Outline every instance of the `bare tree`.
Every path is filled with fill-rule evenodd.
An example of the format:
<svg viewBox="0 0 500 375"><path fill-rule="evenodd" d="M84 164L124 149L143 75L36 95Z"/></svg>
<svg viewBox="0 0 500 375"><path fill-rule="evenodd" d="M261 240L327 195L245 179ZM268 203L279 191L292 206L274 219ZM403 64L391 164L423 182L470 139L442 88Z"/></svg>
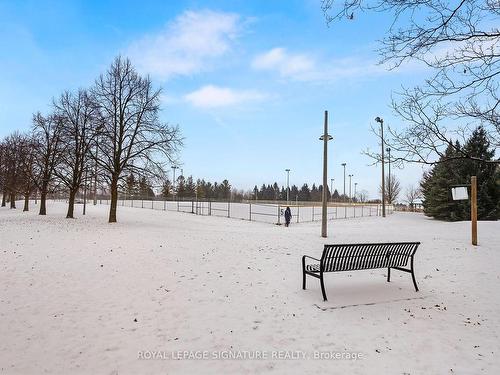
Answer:
<svg viewBox="0 0 500 375"><path fill-rule="evenodd" d="M54 171L59 162L62 151L61 148L61 134L63 127L63 120L58 116L53 114L46 117L38 113L33 116L33 137L35 141L35 149L36 155L33 176L33 181L40 192L40 206L39 215L46 215L46 199L49 188L54 179Z"/></svg>
<svg viewBox="0 0 500 375"><path fill-rule="evenodd" d="M368 197L368 191L363 189L358 193L359 201L363 203L367 201Z"/></svg>
<svg viewBox="0 0 500 375"><path fill-rule="evenodd" d="M93 144L96 133L96 125L95 106L88 94L85 90L80 90L74 94L67 91L63 93L59 99L53 103L58 117L62 120L63 125L61 131L61 147L64 151L61 155L58 167L54 170L55 174L64 186L68 187L69 193L68 208L66 218L73 218L75 198L82 182L82 176L89 158L90 150Z"/></svg>
<svg viewBox="0 0 500 375"><path fill-rule="evenodd" d="M498 18L500 14L500 2L490 0L464 0L453 2L434 0L412 0L408 1L390 0L322 0L322 7L329 23L343 19L354 19L354 14L373 11L393 13L394 21L379 48L381 62L391 69L396 69L406 62L416 61L432 69L432 75L417 87L403 90L394 96L392 106L397 115L405 121L406 126L402 129L390 127L388 143L395 155L394 162L411 162L434 164L442 157L447 146L453 143L452 139L467 137L479 123L487 130L492 143L498 147L500 143L500 97L499 93L500 59L500 32L498 28ZM461 152L455 158L476 160L476 156ZM380 162L379 154L367 152L371 156Z"/></svg>
<svg viewBox="0 0 500 375"><path fill-rule="evenodd" d="M386 202L390 204L394 203L397 199L401 191L400 181L399 180L395 175L392 174L390 175L385 176L385 198ZM382 188L383 187L379 186L379 192L381 195L382 191Z"/></svg>
<svg viewBox="0 0 500 375"><path fill-rule="evenodd" d="M3 195L9 200L11 209L16 209L16 195L20 189L22 161L22 135L17 131L5 138L3 145L3 153L2 157L3 165L3 171L4 179L3 177L4 188Z"/></svg>
<svg viewBox="0 0 500 375"><path fill-rule="evenodd" d="M111 192L111 199L109 215L109 222L116 222L116 215L119 183L130 173L136 173L144 176L163 177L167 166L172 162L178 147L182 144L178 128L162 123L159 119L160 90L154 90L149 77L144 77L139 76L128 59L117 57L106 73L98 78L92 91L102 120L102 128L99 133L98 156L96 160L100 168L106 173Z"/></svg>
<svg viewBox="0 0 500 375"><path fill-rule="evenodd" d="M0 143L0 187L2 194L2 198L1 207L6 207L7 185L7 149L6 144L4 139Z"/></svg>
<svg viewBox="0 0 500 375"><path fill-rule="evenodd" d="M420 189L421 188L416 187L413 185L408 185L405 192L405 197L408 204L411 210L413 211L415 207L415 201L422 198L422 193Z"/></svg>
<svg viewBox="0 0 500 375"><path fill-rule="evenodd" d="M36 186L33 180L33 176L35 161L35 144L31 135L22 135L19 152L20 157L19 174L19 187L18 192L22 194L24 198L24 203L23 212L29 211L29 202L31 194L36 190Z"/></svg>

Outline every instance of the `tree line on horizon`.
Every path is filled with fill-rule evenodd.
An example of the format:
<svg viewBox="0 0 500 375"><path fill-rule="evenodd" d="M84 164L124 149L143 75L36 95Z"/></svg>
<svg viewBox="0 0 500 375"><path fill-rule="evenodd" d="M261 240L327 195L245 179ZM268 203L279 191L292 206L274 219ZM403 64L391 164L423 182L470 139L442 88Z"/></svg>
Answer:
<svg viewBox="0 0 500 375"><path fill-rule="evenodd" d="M226 178L221 182L208 182L204 179L195 179L191 176L186 177L182 175L176 178L175 184L168 178L160 185L156 186L144 176L139 177L131 173L126 179L125 184L120 192L123 199L199 199L245 201L255 200L268 201L287 201L287 195L286 186L280 186L276 181L272 184L261 184L260 190L255 184L254 189L246 191L234 189ZM299 189L296 185L292 185L288 194L290 201L311 201L318 202L322 200L323 186L313 183L311 187L305 182ZM379 203L381 199L368 200L368 194L366 190L358 192L350 198L347 194L340 194L336 188L333 193L327 187L327 196L329 201L344 202L362 202ZM390 194L386 194L386 201L391 204L399 194L399 180L392 174L391 184L395 187Z"/></svg>

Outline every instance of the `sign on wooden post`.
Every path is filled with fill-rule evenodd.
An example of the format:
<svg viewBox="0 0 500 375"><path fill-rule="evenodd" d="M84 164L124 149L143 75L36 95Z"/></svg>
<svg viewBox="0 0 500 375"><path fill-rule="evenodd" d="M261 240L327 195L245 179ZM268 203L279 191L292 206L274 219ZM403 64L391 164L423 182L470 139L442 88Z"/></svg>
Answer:
<svg viewBox="0 0 500 375"><path fill-rule="evenodd" d="M471 192L470 203L471 209L471 230L472 244L477 247L477 180L476 176L471 176ZM455 186L451 188L453 200L465 200L469 199L467 186Z"/></svg>

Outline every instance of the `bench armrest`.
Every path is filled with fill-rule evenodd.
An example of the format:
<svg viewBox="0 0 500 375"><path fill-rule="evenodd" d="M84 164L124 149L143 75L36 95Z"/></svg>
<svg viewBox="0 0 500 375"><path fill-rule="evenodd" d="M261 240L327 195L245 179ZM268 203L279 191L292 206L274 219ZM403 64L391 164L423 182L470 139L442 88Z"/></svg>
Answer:
<svg viewBox="0 0 500 375"><path fill-rule="evenodd" d="M307 255L304 255L302 258L304 263L305 259L305 258L309 258L315 260L319 262L321 262L321 260Z"/></svg>

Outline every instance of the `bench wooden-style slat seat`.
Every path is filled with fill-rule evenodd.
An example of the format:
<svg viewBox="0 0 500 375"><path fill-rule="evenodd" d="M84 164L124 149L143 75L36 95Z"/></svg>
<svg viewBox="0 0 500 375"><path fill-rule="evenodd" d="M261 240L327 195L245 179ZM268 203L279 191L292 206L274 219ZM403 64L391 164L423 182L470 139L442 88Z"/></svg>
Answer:
<svg viewBox="0 0 500 375"><path fill-rule="evenodd" d="M421 242L400 242L398 243L376 243L354 244L341 244L325 245L321 259L317 259L306 255L302 256L303 284L303 289L306 289L306 274L320 279L320 283L324 300L327 300L324 284L323 275L326 272L334 272L384 268L388 269L387 281L390 282L390 276L391 268L406 272L411 273L414 286L417 292L418 288L414 273L414 255ZM316 262L310 263L306 263L306 259L311 259ZM408 262L410 262L410 268L403 268L408 266Z"/></svg>

